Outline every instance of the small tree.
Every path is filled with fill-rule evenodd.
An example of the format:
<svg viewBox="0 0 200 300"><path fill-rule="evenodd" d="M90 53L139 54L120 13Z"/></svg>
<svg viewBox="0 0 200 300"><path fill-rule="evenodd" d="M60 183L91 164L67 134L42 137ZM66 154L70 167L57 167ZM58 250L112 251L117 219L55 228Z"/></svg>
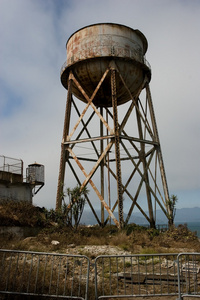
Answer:
<svg viewBox="0 0 200 300"><path fill-rule="evenodd" d="M74 227L76 230L78 226L79 225L84 208L86 201L86 196L89 192L87 188L87 187L82 188L78 186L72 189L68 188L67 189L67 194L69 198L69 204L67 207L69 215L69 222L73 228Z"/></svg>
<svg viewBox="0 0 200 300"><path fill-rule="evenodd" d="M176 204L178 200L177 196L175 195L171 195L171 196L167 202L168 210L168 222L169 226L171 226L175 223L174 222L176 211Z"/></svg>

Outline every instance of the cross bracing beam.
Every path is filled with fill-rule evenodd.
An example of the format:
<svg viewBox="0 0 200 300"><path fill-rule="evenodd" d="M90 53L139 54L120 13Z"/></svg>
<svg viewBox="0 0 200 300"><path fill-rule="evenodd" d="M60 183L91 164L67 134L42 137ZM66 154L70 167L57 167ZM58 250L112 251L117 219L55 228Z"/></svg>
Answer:
<svg viewBox="0 0 200 300"><path fill-rule="evenodd" d="M153 210L152 198L167 216L167 202L169 198L168 190L158 133L149 86L145 78L143 83L136 94L132 95L114 61L113 61L103 74L91 97L89 97L82 87L79 81L75 77L72 70L68 79L68 92L62 143L61 146L61 157L57 197L57 209L61 204L60 196L69 176L69 172L64 170L66 162L71 171L72 175L81 188L89 184L96 195L95 203L98 199L101 204L101 211L107 211L108 217L104 222L104 215L102 214L100 221L93 205L94 200L87 195L87 200L92 211L98 223L104 226L110 217L118 227L122 227L124 223L128 223L131 217L135 207L139 210L153 228L155 225L155 213ZM110 85L113 107L96 107L93 102L103 82L110 75ZM130 96L130 100L122 117L123 105L117 106L118 90L115 79L116 75L121 79L121 83L125 88ZM85 99L84 108L80 111L77 100L74 99L70 87L71 81L80 90ZM144 191L144 186L146 191L146 196L148 207L148 212L142 207L141 196ZM127 201L122 198L127 196L131 202L128 209L128 213L124 221L124 207ZM109 188L106 193L104 175L107 174L107 179ZM84 155L81 154L81 148L91 149ZM77 120L71 117L73 108L77 115ZM146 98L144 102L141 97L143 91L146 92ZM161 188L158 181L159 173L161 174ZM160 168L159 172L155 170L155 166ZM115 213L118 208L118 219ZM75 166L81 171L81 176ZM110 175L113 177L110 182ZM106 167L107 172L103 171Z"/></svg>

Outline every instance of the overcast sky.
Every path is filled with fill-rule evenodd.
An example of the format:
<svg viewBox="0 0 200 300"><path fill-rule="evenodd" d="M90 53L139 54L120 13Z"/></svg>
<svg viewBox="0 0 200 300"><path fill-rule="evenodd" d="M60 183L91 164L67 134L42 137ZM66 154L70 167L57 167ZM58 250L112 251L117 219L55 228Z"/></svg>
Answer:
<svg viewBox="0 0 200 300"><path fill-rule="evenodd" d="M152 78L150 85L170 194L178 195L178 208L200 206L200 102L200 0L65 0L0 0L0 154L24 160L24 176L26 167L35 161L45 165L45 185L34 198L34 204L54 209L55 205L60 155L60 146L63 128L65 104L67 92L60 83L60 69L66 58L66 51L65 46L69 36L77 30L88 25L101 22L107 22L123 24L143 32L149 42L146 57L152 68Z"/></svg>

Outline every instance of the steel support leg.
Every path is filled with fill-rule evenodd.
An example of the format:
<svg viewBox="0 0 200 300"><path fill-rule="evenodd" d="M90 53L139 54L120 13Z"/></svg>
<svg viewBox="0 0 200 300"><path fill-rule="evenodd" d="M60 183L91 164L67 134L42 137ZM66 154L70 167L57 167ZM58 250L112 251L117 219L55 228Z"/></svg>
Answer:
<svg viewBox="0 0 200 300"><path fill-rule="evenodd" d="M64 194L63 190L64 188L65 165L66 163L66 155L68 155L68 153L66 153L66 151L64 143L66 142L68 133L69 133L70 116L71 112L71 98L72 100L71 89L72 81L71 76L69 76L68 87L68 91L66 105L65 115L63 132L63 136L61 146L61 151L60 164L58 182L57 192L56 203L56 210L60 209L62 205L62 201Z"/></svg>
<svg viewBox="0 0 200 300"><path fill-rule="evenodd" d="M118 197L118 205L119 221L120 227L121 229L124 225L123 214L123 206L122 187L121 169L120 156L120 150L119 143L120 145L119 130L118 120L117 105L116 85L116 72L114 68L112 68L111 71L111 82L112 98L113 114L114 128L115 142L115 146L116 166L117 183Z"/></svg>
<svg viewBox="0 0 200 300"><path fill-rule="evenodd" d="M163 159L160 144L158 132L155 115L153 107L153 105L150 90L149 85L147 85L146 88L147 95L148 99L150 112L151 116L152 123L155 137L156 137L156 142L157 142L159 146L157 148L158 159L160 168L161 176L163 187L165 198L166 204L169 200L169 193L166 176Z"/></svg>

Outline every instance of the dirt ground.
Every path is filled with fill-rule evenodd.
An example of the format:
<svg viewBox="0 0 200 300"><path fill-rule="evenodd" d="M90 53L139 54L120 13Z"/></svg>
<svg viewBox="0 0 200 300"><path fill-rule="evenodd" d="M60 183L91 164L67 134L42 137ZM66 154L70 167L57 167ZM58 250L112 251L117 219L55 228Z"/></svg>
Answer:
<svg viewBox="0 0 200 300"><path fill-rule="evenodd" d="M27 216L27 221L19 209L20 214L13 213L13 216L8 210L7 216L0 206L0 224L4 224L5 226L0 227L0 249L10 249L39 252L60 253L74 255L84 255L88 257L93 265L97 256L104 255L157 254L192 252L200 252L200 242L196 235L188 230L187 225L181 225L175 229L175 227L165 232L160 232L157 230L143 228L131 223L126 229L120 231L114 226L107 226L103 229L98 226L89 227L85 226L80 226L76 231L71 228L62 227L55 223L49 224L45 226L38 227L38 216L30 218L30 215L33 215L31 209ZM159 297L155 296L149 297L143 297L125 298L128 300L132 299L157 300L173 300L178 299L178 296L165 296ZM185 300L190 300L197 299L200 297L184 297ZM3 298L0 294L0 299L15 299L13 298ZM120 300L123 298L110 298L111 299ZM35 223L31 222L36 219ZM9 228L12 223L11 230Z"/></svg>

